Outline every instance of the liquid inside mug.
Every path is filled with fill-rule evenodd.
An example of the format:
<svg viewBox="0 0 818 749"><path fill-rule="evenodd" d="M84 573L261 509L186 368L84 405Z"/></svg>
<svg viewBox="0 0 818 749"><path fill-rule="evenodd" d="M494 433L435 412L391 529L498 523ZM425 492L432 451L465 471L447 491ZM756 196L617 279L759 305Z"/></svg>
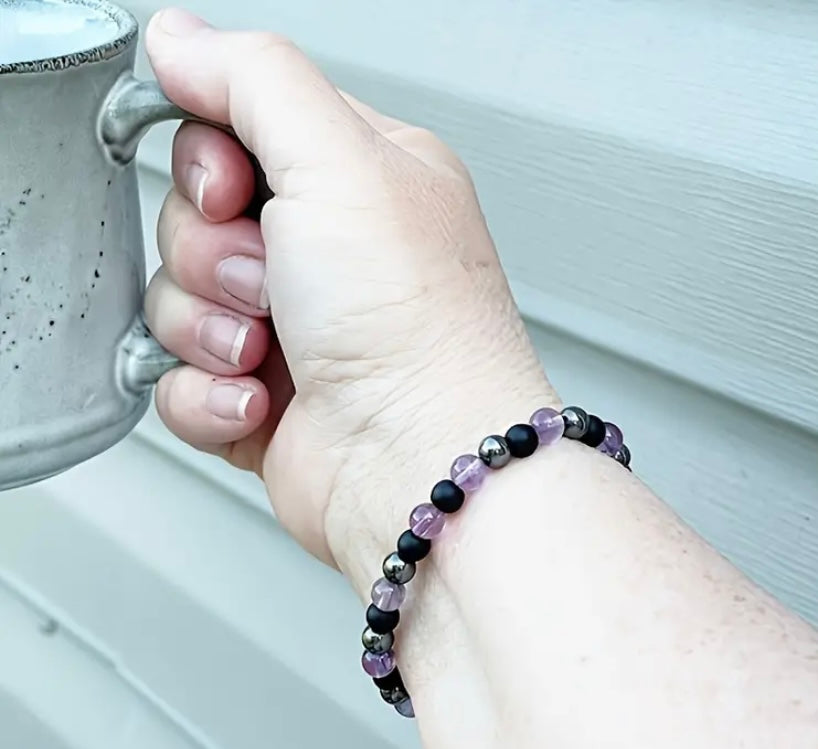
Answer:
<svg viewBox="0 0 818 749"><path fill-rule="evenodd" d="M103 0L0 0L0 490L35 482L65 470L113 445L134 427L148 407L153 383L178 362L151 337L141 314L146 279L137 177L133 159L139 139L153 122L190 117L166 99L155 82L138 82L132 77L138 27L133 15Z"/></svg>

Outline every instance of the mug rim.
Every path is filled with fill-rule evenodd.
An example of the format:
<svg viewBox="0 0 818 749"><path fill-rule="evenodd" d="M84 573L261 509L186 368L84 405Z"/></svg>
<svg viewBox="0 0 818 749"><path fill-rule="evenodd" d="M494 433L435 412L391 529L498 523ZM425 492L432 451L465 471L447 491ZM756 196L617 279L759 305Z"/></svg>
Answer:
<svg viewBox="0 0 818 749"><path fill-rule="evenodd" d="M117 25L118 31L117 35L107 41L90 48L34 60L8 63L0 63L0 75L60 71L110 59L119 55L132 44L138 34L138 23L135 17L128 11L107 0L59 0L66 5L81 6L102 12ZM0 5L12 5L14 0L7 2L0 0Z"/></svg>

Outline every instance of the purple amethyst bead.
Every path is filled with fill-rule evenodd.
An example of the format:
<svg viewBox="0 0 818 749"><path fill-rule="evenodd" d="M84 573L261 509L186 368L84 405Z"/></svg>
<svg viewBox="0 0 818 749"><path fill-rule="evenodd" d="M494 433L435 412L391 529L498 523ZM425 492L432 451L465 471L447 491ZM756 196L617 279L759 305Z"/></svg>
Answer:
<svg viewBox="0 0 818 749"><path fill-rule="evenodd" d="M565 424L561 414L555 409L546 407L537 410L531 416L529 422L537 433L540 445L545 446L550 445L556 442L564 435Z"/></svg>
<svg viewBox="0 0 818 749"><path fill-rule="evenodd" d="M370 676L374 678L382 678L392 672L396 666L394 652L391 650L381 653L373 653L369 651L364 651L361 661L364 671Z"/></svg>
<svg viewBox="0 0 818 749"><path fill-rule="evenodd" d="M486 476L488 469L484 462L478 457L474 455L461 455L452 464L450 475L455 484L467 492L473 492L480 488Z"/></svg>
<svg viewBox="0 0 818 749"><path fill-rule="evenodd" d="M622 431L614 424L609 422L605 422L605 437L598 449L602 452L610 456L615 455L618 450L622 447L624 440Z"/></svg>
<svg viewBox="0 0 818 749"><path fill-rule="evenodd" d="M404 601L406 594L406 589L404 585L393 583L384 578L379 578L373 585L371 591L371 596L372 602L376 607L382 611L389 612L398 610Z"/></svg>
<svg viewBox="0 0 818 749"><path fill-rule="evenodd" d="M410 514L409 523L410 529L416 536L426 539L432 539L439 535L445 526L445 515L432 504L428 503L424 503L414 508Z"/></svg>
<svg viewBox="0 0 818 749"><path fill-rule="evenodd" d="M415 717L413 706L410 698L408 698L395 705L395 709L398 713L404 717L411 718Z"/></svg>

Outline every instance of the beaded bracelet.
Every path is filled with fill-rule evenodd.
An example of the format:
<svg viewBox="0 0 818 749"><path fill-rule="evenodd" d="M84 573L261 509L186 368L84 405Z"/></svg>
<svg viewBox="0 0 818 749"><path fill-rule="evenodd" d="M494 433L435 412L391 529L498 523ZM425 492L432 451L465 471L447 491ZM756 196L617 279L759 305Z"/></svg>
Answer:
<svg viewBox="0 0 818 749"><path fill-rule="evenodd" d="M579 441L613 458L630 471L631 456L618 427L576 407L568 407L559 412L551 408L541 408L533 413L528 424L518 424L511 427L504 436L490 435L481 441L477 455L462 455L453 462L450 472L451 479L441 480L433 487L429 503L420 504L411 511L408 528L398 539L397 550L386 556L382 566L384 576L374 583L371 593L372 602L366 612L367 625L362 634L363 652L362 667L380 690L381 697L401 715L408 718L415 717L412 702L400 675L393 650L394 632L400 620L399 609L406 597L406 585L415 575L417 563L429 554L432 540L442 532L447 514L458 512L467 496L480 488L489 470L503 468L514 458L524 458L533 454L539 446L553 445L563 437Z"/></svg>

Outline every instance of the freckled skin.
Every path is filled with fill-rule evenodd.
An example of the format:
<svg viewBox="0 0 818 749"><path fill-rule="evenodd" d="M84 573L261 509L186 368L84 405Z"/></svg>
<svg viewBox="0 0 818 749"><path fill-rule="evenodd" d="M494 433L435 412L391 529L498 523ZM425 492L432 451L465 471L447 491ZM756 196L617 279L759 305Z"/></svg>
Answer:
<svg viewBox="0 0 818 749"><path fill-rule="evenodd" d="M151 282L146 301L148 321L161 342L193 365L167 374L157 388L157 412L177 436L263 478L280 523L312 554L341 569L365 601L382 558L393 548L411 509L447 471L454 457L545 405L560 405L521 322L465 167L433 134L382 115L337 89L288 40L269 34L216 32L178 10L165 12L189 27L184 34L166 34L155 21L146 34L149 55L164 89L181 106L230 124L263 165L275 193L257 225L243 217L253 182L248 158L224 133L197 124L184 125L175 138L172 165L174 187L163 205L157 236L163 267ZM398 659L413 698L424 749L485 748L722 747L812 749L818 744L818 667L808 656L818 649L816 633L751 583L684 524L634 475L587 446L563 441L493 475L451 520L412 584L399 629ZM267 338L263 311L251 320L260 337L243 352L259 358L228 376L214 369L196 336L200 319L220 308L238 314L218 284L218 264L237 248L267 262L266 282L275 336ZM216 418L206 405L210 389L228 383L251 389L257 406L244 420ZM206 182L189 178L191 164L207 171Z"/></svg>

